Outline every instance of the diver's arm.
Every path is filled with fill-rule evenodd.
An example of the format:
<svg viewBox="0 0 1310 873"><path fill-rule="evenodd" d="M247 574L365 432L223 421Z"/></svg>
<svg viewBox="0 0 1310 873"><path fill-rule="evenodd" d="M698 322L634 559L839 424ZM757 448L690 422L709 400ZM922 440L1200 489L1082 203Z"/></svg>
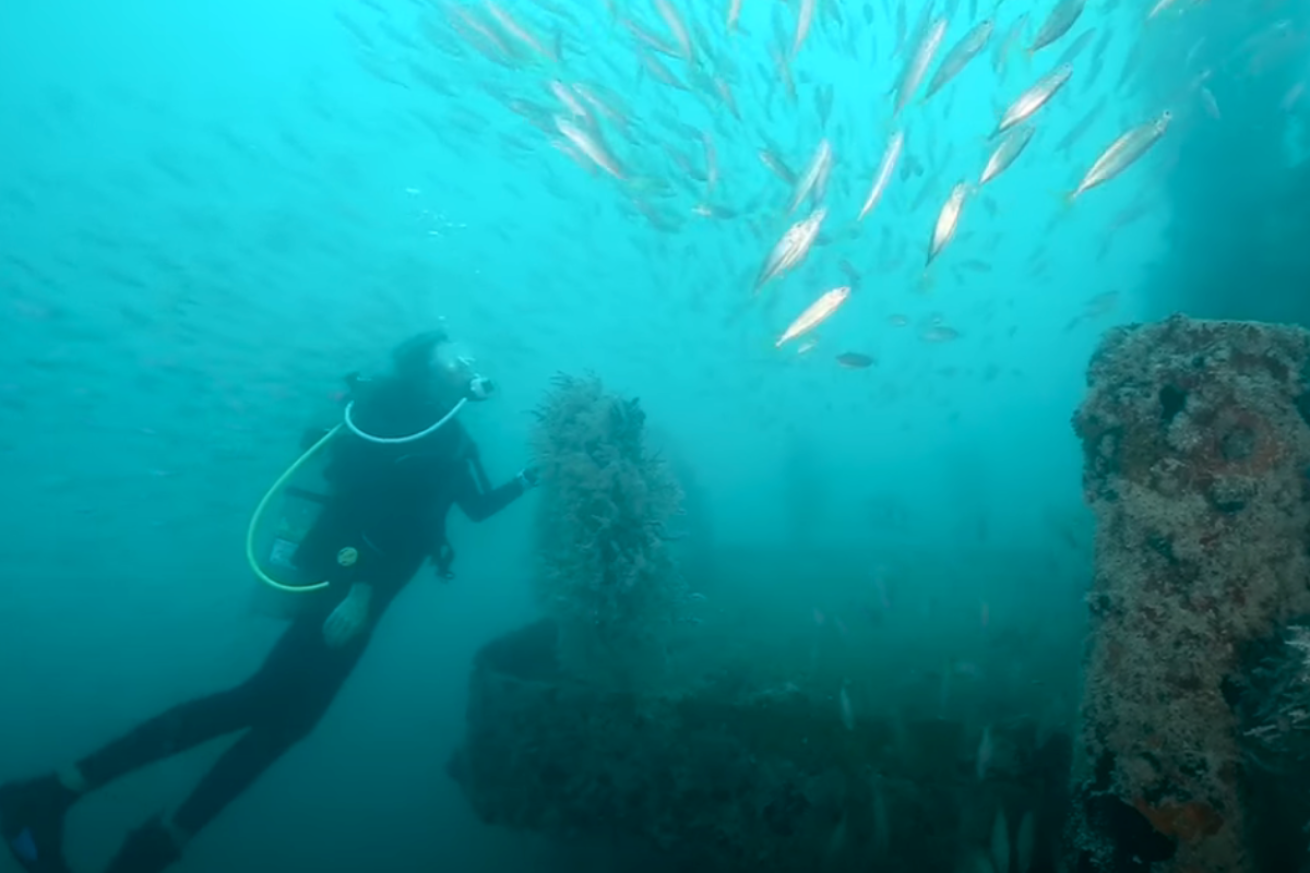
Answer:
<svg viewBox="0 0 1310 873"><path fill-rule="evenodd" d="M456 494L456 502L467 517L474 522L484 521L502 510L526 492L533 482L531 476L526 470L505 484L485 492L480 489L471 471L466 466L459 478Z"/></svg>

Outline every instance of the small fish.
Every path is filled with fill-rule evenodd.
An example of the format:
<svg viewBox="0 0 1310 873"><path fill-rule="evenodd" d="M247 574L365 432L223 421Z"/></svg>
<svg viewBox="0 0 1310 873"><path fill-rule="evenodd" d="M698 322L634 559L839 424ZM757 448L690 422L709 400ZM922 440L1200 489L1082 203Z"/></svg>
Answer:
<svg viewBox="0 0 1310 873"><path fill-rule="evenodd" d="M553 80L547 83L552 93L568 111L572 117L582 120L588 129L596 129L595 119L590 111L572 88L559 80Z"/></svg>
<svg viewBox="0 0 1310 873"><path fill-rule="evenodd" d="M716 92L730 111L734 118L740 121L741 117L739 109L729 83L719 75L713 78L713 86Z"/></svg>
<svg viewBox="0 0 1310 873"><path fill-rule="evenodd" d="M727 31L731 33L736 29L741 12L742 0L729 0L729 5L726 24Z"/></svg>
<svg viewBox="0 0 1310 873"><path fill-rule="evenodd" d="M855 719L852 705L845 684L844 684L840 691L840 712L842 723L848 731L855 731Z"/></svg>
<svg viewBox="0 0 1310 873"><path fill-rule="evenodd" d="M1039 29L1027 51L1030 57L1043 48L1057 41L1069 31L1081 16L1085 6L1085 0L1060 0Z"/></svg>
<svg viewBox="0 0 1310 873"><path fill-rule="evenodd" d="M959 338L960 334L954 329L944 325L933 325L924 330L920 337L925 341L932 343L941 343L953 341Z"/></svg>
<svg viewBox="0 0 1310 873"><path fill-rule="evenodd" d="M979 179L978 185L979 189L1011 166L1024 150L1032 139L1034 129L1030 124L1012 128L990 156Z"/></svg>
<svg viewBox="0 0 1310 873"><path fill-rule="evenodd" d="M768 282L788 272L801 262L814 244L827 213L826 209L820 207L804 219L791 226L769 254L756 282L756 293Z"/></svg>
<svg viewBox="0 0 1310 873"><path fill-rule="evenodd" d="M1113 179L1131 166L1151 149L1165 133L1172 118L1172 113L1166 109L1156 119L1138 126L1121 135L1100 155L1068 198L1070 203L1087 191Z"/></svg>
<svg viewBox="0 0 1310 873"><path fill-rule="evenodd" d="M484 6L505 32L530 51L546 61L554 63L560 60L559 55L540 40L497 4L488 0Z"/></svg>
<svg viewBox="0 0 1310 873"><path fill-rule="evenodd" d="M893 117L899 114L910 101L923 80L940 46L947 27L946 18L939 18L930 26L904 70L897 88L896 99Z"/></svg>
<svg viewBox="0 0 1310 873"><path fill-rule="evenodd" d="M679 49L680 57L689 62L693 62L695 57L694 49L689 32L679 13L668 0L654 0L657 11L673 35Z"/></svg>
<svg viewBox="0 0 1310 873"><path fill-rule="evenodd" d="M826 127L828 121L831 113L832 104L834 93L832 85L829 83L819 85L816 95L816 108L819 115L821 127Z"/></svg>
<svg viewBox="0 0 1310 873"><path fill-rule="evenodd" d="M990 847L990 853L992 864L992 869L1007 873L1010 869L1010 856L1009 829L1003 808L998 808L993 826Z"/></svg>
<svg viewBox="0 0 1310 873"><path fill-rule="evenodd" d="M874 365L874 359L870 356L862 353L854 352L845 352L837 355L836 360L841 366L851 369L864 369Z"/></svg>
<svg viewBox="0 0 1310 873"><path fill-rule="evenodd" d="M787 210L789 214L795 211L811 194L825 185L827 176L831 169L832 161L832 149L826 137L819 144L806 171L797 184Z"/></svg>
<svg viewBox="0 0 1310 873"><path fill-rule="evenodd" d="M688 87L661 61L654 55L649 52L638 49L637 53L641 62L647 71L659 82L680 91L689 91Z"/></svg>
<svg viewBox="0 0 1310 873"><path fill-rule="evenodd" d="M793 321L775 343L775 347L780 347L787 342L812 330L832 316L848 298L851 290L849 286L843 286L825 292Z"/></svg>
<svg viewBox="0 0 1310 873"><path fill-rule="evenodd" d="M715 146L712 137L706 130L701 133L705 157L706 169L707 196L712 194L717 184L719 177L719 172Z"/></svg>
<svg viewBox="0 0 1310 873"><path fill-rule="evenodd" d="M962 213L964 202L969 190L967 183L959 182L954 187L940 211L934 226L926 259L925 267L931 264L955 235Z"/></svg>
<svg viewBox="0 0 1310 873"><path fill-rule="evenodd" d="M1175 5L1178 0L1158 0L1153 5L1148 14L1147 21L1152 20L1167 11Z"/></svg>
<svg viewBox="0 0 1310 873"><path fill-rule="evenodd" d="M929 99L939 90L961 73L974 58L984 50L994 31L994 22L990 19L985 19L976 25L958 41L952 49L948 52L928 86L925 99Z"/></svg>
<svg viewBox="0 0 1310 873"><path fill-rule="evenodd" d="M1280 100L1280 109L1285 112L1290 112L1297 104L1300 100L1306 88L1306 83L1303 81L1298 81L1290 87Z"/></svg>
<svg viewBox="0 0 1310 873"><path fill-rule="evenodd" d="M998 135L1030 118L1053 98L1056 93L1068 82L1073 70L1071 64L1061 64L1040 79L1032 86L1023 92L1004 112L993 135Z"/></svg>
<svg viewBox="0 0 1310 873"><path fill-rule="evenodd" d="M1003 74L1008 64L1009 59L1015 46L1021 38L1028 21L1029 15L1025 12L1014 21L1003 39L999 44L993 58L993 70L999 75Z"/></svg>
<svg viewBox="0 0 1310 873"><path fill-rule="evenodd" d="M1067 332L1072 330L1085 321L1099 318L1112 312L1118 304L1120 295L1117 289L1097 295L1088 300L1081 313L1074 318L1066 325L1065 330Z"/></svg>
<svg viewBox="0 0 1310 873"><path fill-rule="evenodd" d="M976 756L976 776L980 781L986 778L994 753L994 749L991 728L988 726L984 728Z"/></svg>
<svg viewBox="0 0 1310 873"><path fill-rule="evenodd" d="M815 11L817 0L800 0L800 4L797 25L793 42L791 54L793 58L797 56L810 30Z"/></svg>
<svg viewBox="0 0 1310 873"><path fill-rule="evenodd" d="M904 144L904 132L899 130L893 133L885 150L868 196L860 212L857 220L863 220L874 208L881 198L894 173L902 152Z"/></svg>
<svg viewBox="0 0 1310 873"><path fill-rule="evenodd" d="M893 327L899 328L908 326L910 322L909 318L902 314L893 314L888 317L888 323Z"/></svg>
<svg viewBox="0 0 1310 873"><path fill-rule="evenodd" d="M876 774L873 778L872 793L872 828L873 832L872 843L873 853L878 865L877 869L886 869L881 859L886 858L889 851L891 836L890 817L887 804L881 784L882 777Z"/></svg>
<svg viewBox="0 0 1310 873"><path fill-rule="evenodd" d="M1015 841L1015 861L1016 873L1029 873L1034 859L1035 841L1035 818L1033 813L1031 809L1024 814L1020 822Z"/></svg>
<svg viewBox="0 0 1310 873"><path fill-rule="evenodd" d="M667 57L676 58L681 57L678 49L656 34L652 33L640 24L630 18L622 17L619 22L644 46Z"/></svg>
<svg viewBox="0 0 1310 873"><path fill-rule="evenodd" d="M622 166L598 137L584 130L569 119L558 115L555 120L557 129L572 146L607 173L617 179L623 180L626 174Z"/></svg>
<svg viewBox="0 0 1310 873"><path fill-rule="evenodd" d="M1208 115L1216 121L1221 120L1221 114L1216 100L1212 92L1206 86L1200 86L1198 93L1199 97Z"/></svg>
<svg viewBox="0 0 1310 873"><path fill-rule="evenodd" d="M795 173L771 149L763 149L758 153L761 161L766 167L783 181L789 185L795 186L797 181Z"/></svg>
<svg viewBox="0 0 1310 873"><path fill-rule="evenodd" d="M861 275L848 260L842 259L839 263L839 267L846 276L853 288L858 286L862 277Z"/></svg>
<svg viewBox="0 0 1310 873"><path fill-rule="evenodd" d="M1108 97L1103 96L1061 139L1055 146L1057 152L1067 153L1096 122L1107 105Z"/></svg>
<svg viewBox="0 0 1310 873"><path fill-rule="evenodd" d="M600 91L596 87L583 83L574 83L572 90L579 96L593 109L600 113L608 121L625 132L629 126L629 121L625 113L614 105L618 100Z"/></svg>
<svg viewBox="0 0 1310 873"><path fill-rule="evenodd" d="M694 214L704 218L723 219L729 219L737 217L738 213L734 210L730 208L714 204L705 203L701 203L691 208Z"/></svg>
<svg viewBox="0 0 1310 873"><path fill-rule="evenodd" d="M1072 63L1077 57L1091 42L1095 38L1097 31L1096 27L1090 27L1079 34L1061 55L1057 63Z"/></svg>

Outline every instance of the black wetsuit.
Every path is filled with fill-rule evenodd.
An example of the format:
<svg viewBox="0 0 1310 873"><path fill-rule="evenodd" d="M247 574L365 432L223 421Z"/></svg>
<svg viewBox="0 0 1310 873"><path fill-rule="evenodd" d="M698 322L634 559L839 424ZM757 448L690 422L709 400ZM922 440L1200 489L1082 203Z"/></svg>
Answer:
<svg viewBox="0 0 1310 873"><path fill-rule="evenodd" d="M332 582L323 592L300 595L309 601L270 651L259 671L237 687L178 705L77 763L89 787L93 789L129 772L222 735L246 730L216 763L173 817L173 823L190 835L201 829L319 721L367 646L367 631L337 649L327 647L322 623L358 581L371 584L370 627L429 557L438 559L446 545L444 527L449 508L456 504L475 522L491 517L523 493L524 487L517 479L495 489L487 489L473 442L455 419L429 437L404 445L379 446L349 434L337 438L326 475L333 491L295 559L309 577ZM402 387L374 389L372 404L361 405L355 420L365 431L382 437L415 433L433 422L432 411L410 398ZM358 558L347 567L337 557L348 547Z"/></svg>

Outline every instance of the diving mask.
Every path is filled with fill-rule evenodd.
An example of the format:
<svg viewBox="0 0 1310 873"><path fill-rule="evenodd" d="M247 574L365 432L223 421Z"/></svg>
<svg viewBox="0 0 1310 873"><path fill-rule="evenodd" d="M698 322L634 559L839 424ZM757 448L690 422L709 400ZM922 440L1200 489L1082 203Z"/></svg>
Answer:
<svg viewBox="0 0 1310 873"><path fill-rule="evenodd" d="M449 340L435 344L431 360L433 374L441 390L457 393L463 399L478 401L489 399L495 390L494 383L477 371L473 357L457 344Z"/></svg>

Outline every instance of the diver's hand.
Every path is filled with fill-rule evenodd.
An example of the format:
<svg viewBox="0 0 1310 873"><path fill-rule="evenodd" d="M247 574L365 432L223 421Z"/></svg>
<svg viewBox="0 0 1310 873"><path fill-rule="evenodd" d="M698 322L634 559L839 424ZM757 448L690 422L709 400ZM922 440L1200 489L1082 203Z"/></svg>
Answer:
<svg viewBox="0 0 1310 873"><path fill-rule="evenodd" d="M530 490L539 484L540 474L537 467L529 465L518 473L517 478L522 486L524 491Z"/></svg>
<svg viewBox="0 0 1310 873"><path fill-rule="evenodd" d="M323 628L324 639L329 648L338 648L345 645L365 631L368 623L372 591L372 586L365 583L357 583L352 585L350 592L329 616L324 623Z"/></svg>

